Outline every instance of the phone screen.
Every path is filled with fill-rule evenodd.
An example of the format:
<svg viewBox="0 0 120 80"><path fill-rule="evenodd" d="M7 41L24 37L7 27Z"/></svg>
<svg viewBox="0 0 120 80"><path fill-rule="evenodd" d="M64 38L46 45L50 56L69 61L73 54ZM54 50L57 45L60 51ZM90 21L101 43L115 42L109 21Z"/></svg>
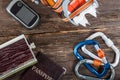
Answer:
<svg viewBox="0 0 120 80"><path fill-rule="evenodd" d="M19 1L12 7L11 12L25 24L29 26L34 25L32 24L36 21L37 17L32 11L29 11L31 10L27 8L24 4Z"/></svg>
<svg viewBox="0 0 120 80"><path fill-rule="evenodd" d="M16 15L18 18L22 20L25 24L30 25L28 24L32 21L31 20L36 16L28 10L24 5L18 12Z"/></svg>

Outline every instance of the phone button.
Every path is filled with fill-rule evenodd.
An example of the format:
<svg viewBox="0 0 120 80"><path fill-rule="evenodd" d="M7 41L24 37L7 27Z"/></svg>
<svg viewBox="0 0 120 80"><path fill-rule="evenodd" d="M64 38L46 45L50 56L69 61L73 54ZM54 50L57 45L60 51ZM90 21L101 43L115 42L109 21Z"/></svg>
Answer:
<svg viewBox="0 0 120 80"><path fill-rule="evenodd" d="M19 1L17 4L18 7L22 7L24 5Z"/></svg>

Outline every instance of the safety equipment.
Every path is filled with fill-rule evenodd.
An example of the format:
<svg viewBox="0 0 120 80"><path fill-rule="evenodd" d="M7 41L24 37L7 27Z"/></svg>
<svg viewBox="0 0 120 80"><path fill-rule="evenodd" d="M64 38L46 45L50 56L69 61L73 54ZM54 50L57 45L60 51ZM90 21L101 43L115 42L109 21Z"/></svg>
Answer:
<svg viewBox="0 0 120 80"><path fill-rule="evenodd" d="M77 59L79 59L80 61L84 59L86 59L82 57L78 51L80 48L83 47L84 45L94 45L95 48L97 49L98 47L95 46L99 46L99 43L94 40L86 40L79 43L74 47L74 54ZM106 63L105 62L103 66L104 69L103 70L100 74L99 72L96 71L95 68L92 67L91 65L86 63L84 64L86 66L86 68L88 68L89 71L91 72L99 78L99 77L103 77L107 72L110 67L109 63L107 62L106 58L104 57L104 54L102 53L102 56L101 56L101 52L99 57L101 57L102 59L106 61ZM99 48L98 50L100 50ZM99 52L99 51L98 52Z"/></svg>
<svg viewBox="0 0 120 80"><path fill-rule="evenodd" d="M86 64L86 63L90 64L94 64L94 61L88 59L84 59L84 60L79 61L77 65L75 67L75 73L78 78L82 78L86 80L114 80L115 74L115 72L113 66L110 65L111 73L111 75L109 79L102 79L89 76L86 76L79 73L79 68L82 64ZM103 63L102 63L97 66L103 66L105 64Z"/></svg>
<svg viewBox="0 0 120 80"><path fill-rule="evenodd" d="M112 40L107 37L104 33L100 32L97 32L95 33L86 39L87 40L91 40L95 38L100 36L102 38L106 45L112 49L113 49L113 50L115 53L115 58L113 63L109 63L114 67L116 67L118 65L120 57L120 52L116 46L114 44ZM89 51L87 50L85 46L83 46L82 49L83 52L91 57L95 59L97 59L103 62L103 63L106 62L101 60L103 59L101 59Z"/></svg>
<svg viewBox="0 0 120 80"><path fill-rule="evenodd" d="M90 24L86 18L85 15L89 13L90 14L94 16L95 17L97 17L96 13L96 11L97 13L96 8L98 8L98 2L95 0L86 0L84 4L82 5L77 9L73 12L69 12L69 8L68 10L69 7L68 6L70 2L70 0L65 0L62 6L63 7L63 11L64 15L66 18L62 20L67 21L68 21L68 20L72 23L77 26L80 24L83 26L86 26L86 24ZM77 0L75 1L79 1L81 0ZM75 5L74 3L73 5Z"/></svg>
<svg viewBox="0 0 120 80"><path fill-rule="evenodd" d="M95 17L97 17L97 10L96 10L99 6L98 2L96 1L98 0L40 0L43 5L51 7L51 10L52 8L54 12L59 13L65 17L66 18L61 19L66 22L69 21L73 24L77 26L79 25L86 26L88 23L88 25L90 24L86 18L85 16L86 14L90 14ZM32 2L36 2L34 3L39 4L39 0L32 0Z"/></svg>
<svg viewBox="0 0 120 80"><path fill-rule="evenodd" d="M113 80L115 76L114 66L115 67L118 65L120 57L120 52L116 46L114 44L111 39L108 38L104 33L100 32L97 32L95 33L89 37L84 41L80 42L75 46L74 50L74 54L77 59L79 59L79 63L76 65L75 70L76 76L80 78L80 77L87 80ZM93 40L95 38L100 36L102 38L106 45L112 49L113 49L113 50L115 53L115 59L113 63L109 63L109 61L107 60L104 52L100 47L99 43L97 41ZM78 72L78 68L79 68L81 64L83 64L84 62L84 64L89 71L93 73L96 77L96 78L90 76L86 76L81 74ZM97 55L93 54L93 53L86 49L86 45L93 45L97 52ZM92 65L97 67L102 66L103 66L103 70L102 73L98 74L97 73L99 72L96 73L95 69L92 67L91 67ZM78 51L78 49L81 49L83 53L84 53L91 57L93 60L89 60L85 58L83 58L83 57ZM108 79L102 79L103 75L104 77L107 72L109 68L110 70L111 68L111 77Z"/></svg>

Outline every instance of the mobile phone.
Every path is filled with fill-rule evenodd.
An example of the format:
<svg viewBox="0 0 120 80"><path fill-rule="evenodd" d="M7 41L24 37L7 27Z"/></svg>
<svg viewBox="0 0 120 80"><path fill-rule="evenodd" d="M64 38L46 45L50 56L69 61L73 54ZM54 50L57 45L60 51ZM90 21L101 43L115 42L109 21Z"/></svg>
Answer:
<svg viewBox="0 0 120 80"><path fill-rule="evenodd" d="M6 8L7 12L11 15L23 25L27 28L30 29L34 27L39 23L40 19L39 15L25 3L21 0L12 0Z"/></svg>

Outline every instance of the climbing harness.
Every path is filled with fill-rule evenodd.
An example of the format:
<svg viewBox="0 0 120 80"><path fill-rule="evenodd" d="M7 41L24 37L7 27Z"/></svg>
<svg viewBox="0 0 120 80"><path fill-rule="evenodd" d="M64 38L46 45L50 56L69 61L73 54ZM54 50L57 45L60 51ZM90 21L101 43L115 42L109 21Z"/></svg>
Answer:
<svg viewBox="0 0 120 80"><path fill-rule="evenodd" d="M54 12L59 13L62 15L64 15L65 18L61 19L66 22L70 21L72 24L73 24L77 26L79 25L86 26L88 24L90 24L86 18L85 16L86 14L90 14L95 17L97 17L97 13L96 15L97 11L96 10L99 6L98 2L96 1L98 0L42 0L38 1L40 0L32 0L32 2L36 2L34 3L39 4L39 2L41 1L42 4L46 6L48 6L52 9L53 9Z"/></svg>
<svg viewBox="0 0 120 80"><path fill-rule="evenodd" d="M104 61L106 61L106 63L105 62L103 66L104 69L103 69L103 71L100 73L96 71L95 68L93 68L91 65L86 63L84 64L89 70L91 72L99 78L99 77L103 77L107 72L110 67L110 64L107 62L107 60L104 58L105 55L104 54L103 52L102 53L100 51L98 51L98 54L100 58L103 59ZM78 51L82 46L84 46L84 45L94 45L95 48L97 49L95 46L97 45L97 46L99 46L99 43L93 40L86 40L79 43L75 46L75 48L74 48L74 54L76 58L79 59L80 61L86 59L82 57ZM99 50L99 49L98 50Z"/></svg>
<svg viewBox="0 0 120 80"><path fill-rule="evenodd" d="M115 72L113 66L110 66L111 71L111 75L109 79L102 79L89 76L86 76L79 73L79 67L83 64L87 64L85 63L92 64L94 65L94 61L88 59L84 59L84 60L79 61L77 65L75 67L75 73L78 78L82 78L86 80L114 80L115 74ZM103 66L105 64L101 62L98 63L101 63L96 65L101 66Z"/></svg>
<svg viewBox="0 0 120 80"><path fill-rule="evenodd" d="M118 65L120 57L120 52L116 46L114 44L112 40L108 38L105 34L101 32L96 32L98 33L95 33L86 39L87 40L91 40L95 38L100 36L102 38L106 45L112 49L113 49L113 50L115 53L115 58L113 63L109 63L114 67L116 67ZM102 60L98 57L89 51L87 50L85 46L83 46L82 49L83 52L91 57L95 59L97 59L103 62L105 61Z"/></svg>

